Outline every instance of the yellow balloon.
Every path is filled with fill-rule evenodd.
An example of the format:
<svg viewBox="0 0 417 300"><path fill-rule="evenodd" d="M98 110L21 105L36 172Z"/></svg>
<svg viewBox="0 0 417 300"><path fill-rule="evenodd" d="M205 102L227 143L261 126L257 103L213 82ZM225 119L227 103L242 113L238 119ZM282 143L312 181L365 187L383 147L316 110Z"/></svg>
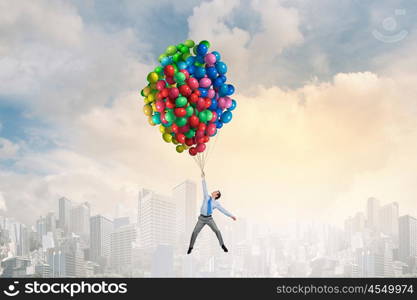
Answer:
<svg viewBox="0 0 417 300"><path fill-rule="evenodd" d="M153 111L151 106L148 104L147 104L143 106L143 111L146 116L151 116Z"/></svg>
<svg viewBox="0 0 417 300"><path fill-rule="evenodd" d="M166 127L165 127L161 124L159 127L160 132L162 133L166 133Z"/></svg>
<svg viewBox="0 0 417 300"><path fill-rule="evenodd" d="M153 122L152 116L149 116L148 119L148 123L153 126L157 125Z"/></svg>
<svg viewBox="0 0 417 300"><path fill-rule="evenodd" d="M163 140L168 143L170 143L172 140L172 135L168 133L164 133L162 136Z"/></svg>
<svg viewBox="0 0 417 300"><path fill-rule="evenodd" d="M153 102L155 99L155 95L156 94L152 93L147 96L148 99L148 103Z"/></svg>
<svg viewBox="0 0 417 300"><path fill-rule="evenodd" d="M177 145L179 142L174 138L173 137L172 142L173 144Z"/></svg>
<svg viewBox="0 0 417 300"><path fill-rule="evenodd" d="M184 150L187 150L189 147L188 146L183 144L182 147L183 145Z"/></svg>
<svg viewBox="0 0 417 300"><path fill-rule="evenodd" d="M181 153L185 150L183 145L177 145L176 147L176 151L179 153Z"/></svg>
<svg viewBox="0 0 417 300"><path fill-rule="evenodd" d="M171 127L165 127L165 132L167 133L171 133L172 131Z"/></svg>
<svg viewBox="0 0 417 300"><path fill-rule="evenodd" d="M158 81L159 77L157 73L155 72L150 72L147 77L147 80L151 83L156 83Z"/></svg>
<svg viewBox="0 0 417 300"><path fill-rule="evenodd" d="M144 96L148 96L150 94L151 90L152 89L148 86L146 86L143 90L143 94Z"/></svg>
<svg viewBox="0 0 417 300"><path fill-rule="evenodd" d="M152 83L151 82L150 87L150 88L153 90L151 91L156 90L156 83Z"/></svg>

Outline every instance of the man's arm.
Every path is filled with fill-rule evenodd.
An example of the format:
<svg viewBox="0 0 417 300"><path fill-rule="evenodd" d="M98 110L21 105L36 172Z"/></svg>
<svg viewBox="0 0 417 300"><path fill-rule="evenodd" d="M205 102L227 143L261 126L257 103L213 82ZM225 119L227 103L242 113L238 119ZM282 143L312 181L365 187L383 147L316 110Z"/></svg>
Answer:
<svg viewBox="0 0 417 300"><path fill-rule="evenodd" d="M232 218L234 220L236 220L236 217L231 213L224 208L223 208L219 202L216 202L216 205L217 209L225 215Z"/></svg>
<svg viewBox="0 0 417 300"><path fill-rule="evenodd" d="M205 199L209 197L208 193L207 186L205 179L205 174L203 171L201 175L202 181L203 193L204 199Z"/></svg>

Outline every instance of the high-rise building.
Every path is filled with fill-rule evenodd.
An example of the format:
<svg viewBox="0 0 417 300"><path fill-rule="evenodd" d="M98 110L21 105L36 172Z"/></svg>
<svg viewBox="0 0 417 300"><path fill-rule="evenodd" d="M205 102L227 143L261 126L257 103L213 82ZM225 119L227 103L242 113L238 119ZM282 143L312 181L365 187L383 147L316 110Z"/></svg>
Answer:
<svg viewBox="0 0 417 300"><path fill-rule="evenodd" d="M61 228L64 233L67 234L70 232L70 228L71 210L71 202L68 198L63 197L59 199L58 207L59 213L59 218L58 222L59 228Z"/></svg>
<svg viewBox="0 0 417 300"><path fill-rule="evenodd" d="M170 277L174 276L174 264L173 245L159 245L155 250L152 257L151 276L154 277Z"/></svg>
<svg viewBox="0 0 417 300"><path fill-rule="evenodd" d="M42 241L42 237L48 233L49 232L54 232L56 227L56 222L55 215L52 211L45 216L40 216L36 222L36 229L37 237L39 241Z"/></svg>
<svg viewBox="0 0 417 300"><path fill-rule="evenodd" d="M368 228L376 230L379 226L379 214L380 202L377 198L372 197L368 199L367 204L367 222Z"/></svg>
<svg viewBox="0 0 417 300"><path fill-rule="evenodd" d="M147 189L144 189L139 192L138 207L138 225L140 229L140 237L141 245L144 249L151 250L155 249L159 245L174 245L176 228L176 208L170 197L164 196Z"/></svg>
<svg viewBox="0 0 417 300"><path fill-rule="evenodd" d="M129 225L130 222L129 217L125 216L127 217L118 217L113 219L114 230L115 230L123 226Z"/></svg>
<svg viewBox="0 0 417 300"><path fill-rule="evenodd" d="M29 258L21 257L15 257L17 256L13 257L7 258L1 261L1 266L3 270L1 277L13 278L16 277L26 277L27 273L27 269L30 265L31 262Z"/></svg>
<svg viewBox="0 0 417 300"><path fill-rule="evenodd" d="M30 244L29 246L30 241L29 237L30 233L29 229L26 225L19 223L16 222L14 225L14 233L16 249L16 256L27 257L29 256L30 248Z"/></svg>
<svg viewBox="0 0 417 300"><path fill-rule="evenodd" d="M71 227L71 232L72 232L78 235L87 243L89 242L90 228L90 204L87 202L85 202L80 204L73 207L72 206L71 213L71 223L70 221Z"/></svg>
<svg viewBox="0 0 417 300"><path fill-rule="evenodd" d="M183 244L189 240L197 219L197 203L196 184L192 181L188 180L184 182L173 188L173 199L176 206L176 215L177 235L179 243Z"/></svg>
<svg viewBox="0 0 417 300"><path fill-rule="evenodd" d="M392 202L381 207L379 211L379 227L381 232L393 238L394 243L396 244L398 240L398 235L399 227L398 223L399 213L399 207L397 202Z"/></svg>
<svg viewBox="0 0 417 300"><path fill-rule="evenodd" d="M130 275L131 271L132 263L132 254L134 241L136 240L136 229L134 225L126 225L115 229L111 236L111 250L110 261L112 269L116 271L117 273L126 275Z"/></svg>
<svg viewBox="0 0 417 300"><path fill-rule="evenodd" d="M60 246L52 249L47 249L47 262L51 269L51 277L85 277L85 263L83 250L82 250L80 241L78 237L70 237L63 240Z"/></svg>
<svg viewBox="0 0 417 300"><path fill-rule="evenodd" d="M103 266L107 263L110 253L110 242L111 234L113 231L113 222L107 218L101 215L97 215L90 218L90 259L95 262L99 263Z"/></svg>
<svg viewBox="0 0 417 300"><path fill-rule="evenodd" d="M399 249L398 253L399 257L399 260L409 265L410 269L416 264L417 252L417 219L409 215L404 215L399 218Z"/></svg>

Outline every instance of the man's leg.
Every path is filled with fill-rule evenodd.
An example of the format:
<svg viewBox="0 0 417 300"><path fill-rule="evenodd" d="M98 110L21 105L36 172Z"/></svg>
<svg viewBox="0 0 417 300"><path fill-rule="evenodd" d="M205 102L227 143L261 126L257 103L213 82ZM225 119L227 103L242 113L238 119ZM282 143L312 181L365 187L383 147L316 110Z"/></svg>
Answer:
<svg viewBox="0 0 417 300"><path fill-rule="evenodd" d="M192 249L196 240L197 237L201 230L206 224L201 218L202 217L199 217L192 234L190 242L189 248Z"/></svg>
<svg viewBox="0 0 417 300"><path fill-rule="evenodd" d="M224 244L221 233L216 224L213 218L209 218L208 223L209 227L211 228L216 235L221 247L225 246L224 245Z"/></svg>

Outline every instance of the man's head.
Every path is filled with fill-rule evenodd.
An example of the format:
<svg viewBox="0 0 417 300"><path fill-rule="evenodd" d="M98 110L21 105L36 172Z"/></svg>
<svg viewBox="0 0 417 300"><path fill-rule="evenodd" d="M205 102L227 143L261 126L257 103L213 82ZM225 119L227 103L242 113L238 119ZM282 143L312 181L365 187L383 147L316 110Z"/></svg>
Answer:
<svg viewBox="0 0 417 300"><path fill-rule="evenodd" d="M212 192L211 195L214 200L216 200L220 198L221 196L221 192L217 190L217 191Z"/></svg>

